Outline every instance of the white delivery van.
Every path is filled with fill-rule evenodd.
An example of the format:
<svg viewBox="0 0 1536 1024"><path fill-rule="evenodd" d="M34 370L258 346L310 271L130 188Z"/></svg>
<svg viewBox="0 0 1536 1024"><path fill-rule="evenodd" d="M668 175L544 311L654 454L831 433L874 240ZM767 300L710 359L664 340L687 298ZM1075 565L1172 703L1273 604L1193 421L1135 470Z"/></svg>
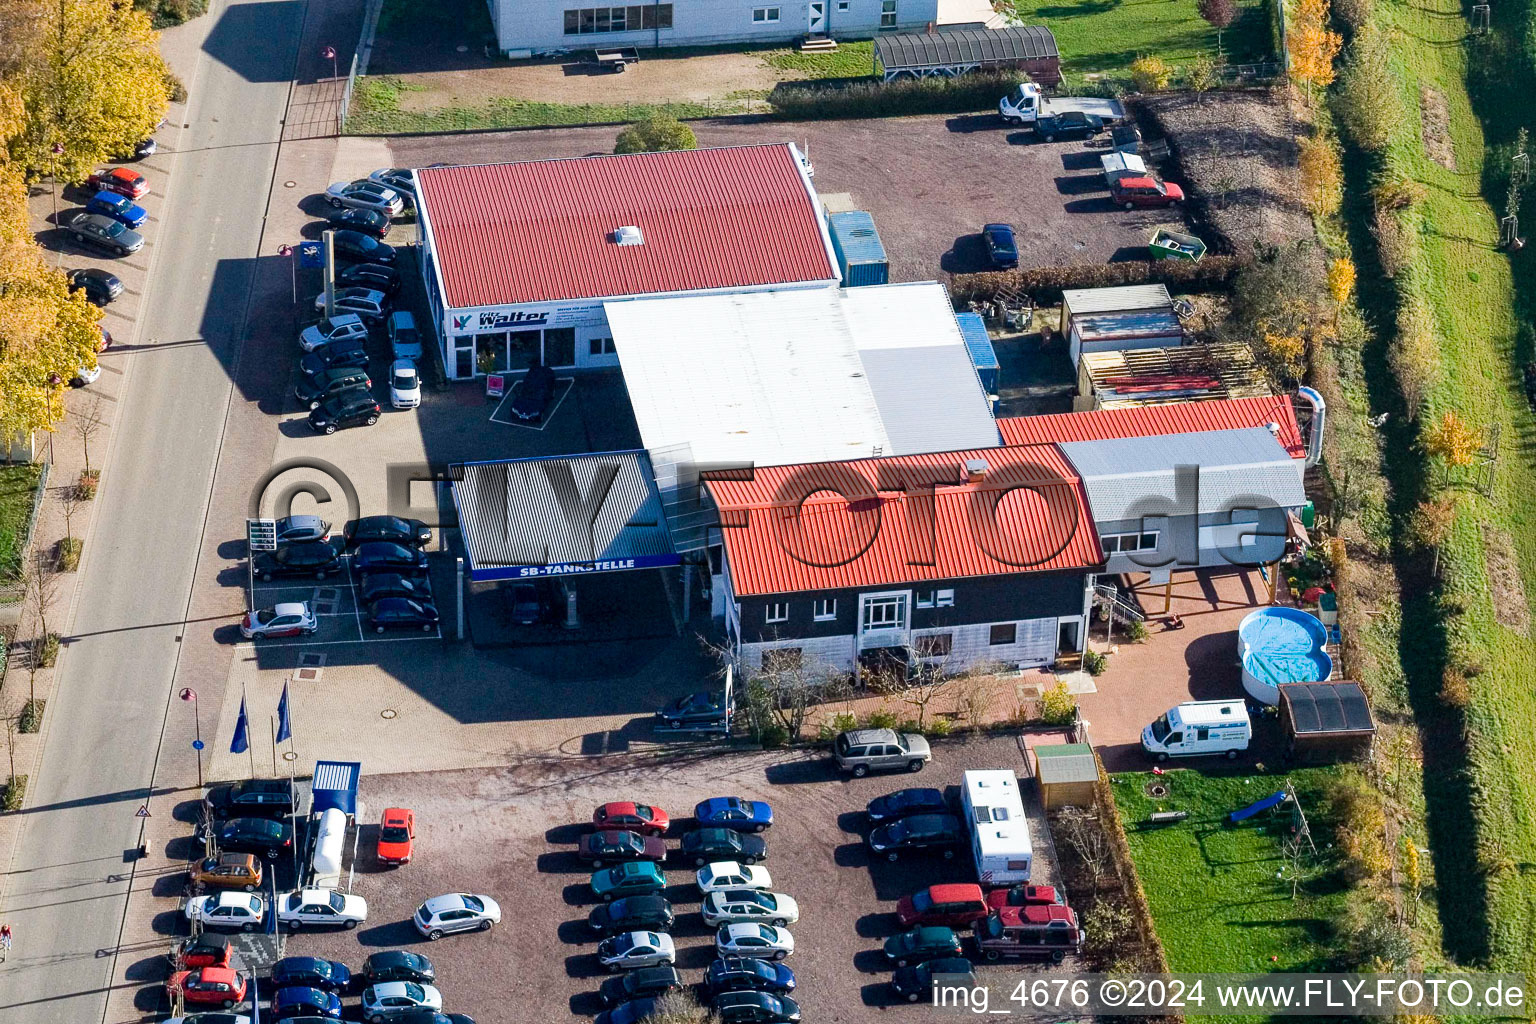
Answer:
<svg viewBox="0 0 1536 1024"><path fill-rule="evenodd" d="M1145 753L1157 761L1166 761L1171 757L1221 754L1231 760L1248 747L1252 732L1250 720L1244 700L1213 700L1186 702L1171 709L1143 730L1141 744Z"/></svg>
<svg viewBox="0 0 1536 1024"><path fill-rule="evenodd" d="M962 800L968 829L971 833L973 856L981 885L998 886L1029 882L1032 865L1032 842L1016 776L1009 770L974 770L963 773Z"/></svg>

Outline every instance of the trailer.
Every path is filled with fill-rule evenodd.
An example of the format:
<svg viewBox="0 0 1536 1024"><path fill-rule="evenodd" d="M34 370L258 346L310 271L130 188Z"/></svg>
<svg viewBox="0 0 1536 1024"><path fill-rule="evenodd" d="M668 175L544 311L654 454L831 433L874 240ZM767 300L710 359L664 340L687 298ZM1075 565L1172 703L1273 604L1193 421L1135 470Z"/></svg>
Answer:
<svg viewBox="0 0 1536 1024"><path fill-rule="evenodd" d="M1094 97L1047 97L1035 82L1024 82L999 101L999 115L1005 123L1016 125L1032 124L1043 116L1054 116L1069 112L1079 112L1099 117L1108 125L1118 124L1127 118L1120 100Z"/></svg>
<svg viewBox="0 0 1536 1024"><path fill-rule="evenodd" d="M961 791L967 826L971 834L973 857L980 882L985 886L1000 886L1029 882L1031 874L1033 854L1031 838L1016 776L1010 770L973 770L964 772Z"/></svg>

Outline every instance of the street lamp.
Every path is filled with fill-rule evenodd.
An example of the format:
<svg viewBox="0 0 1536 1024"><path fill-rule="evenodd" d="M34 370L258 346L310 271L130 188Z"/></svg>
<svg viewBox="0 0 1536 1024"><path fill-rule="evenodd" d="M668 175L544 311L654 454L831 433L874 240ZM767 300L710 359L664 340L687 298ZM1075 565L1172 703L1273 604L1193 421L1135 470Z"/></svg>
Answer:
<svg viewBox="0 0 1536 1024"><path fill-rule="evenodd" d="M198 780L199 792L203 787L203 772L202 753L204 745L200 735L200 715L197 702L197 694L191 687L183 687L178 695L185 702L190 702L193 707L195 730L195 737L193 745L197 760Z"/></svg>
<svg viewBox="0 0 1536 1024"><path fill-rule="evenodd" d="M51 194L53 209L53 223L56 228L60 227L58 207L58 157L64 153L64 146L58 142L54 142L50 148L53 158L53 165L51 177ZM56 253L56 266L62 266L62 250Z"/></svg>

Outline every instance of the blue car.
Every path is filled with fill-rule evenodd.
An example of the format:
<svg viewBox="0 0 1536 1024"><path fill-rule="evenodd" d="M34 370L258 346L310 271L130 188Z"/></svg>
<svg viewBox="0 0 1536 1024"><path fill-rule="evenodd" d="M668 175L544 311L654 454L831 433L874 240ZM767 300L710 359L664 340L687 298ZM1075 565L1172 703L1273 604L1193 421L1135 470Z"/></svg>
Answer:
<svg viewBox="0 0 1536 1024"><path fill-rule="evenodd" d="M718 958L708 966L704 981L711 995L732 991L763 991L778 995L789 993L795 989L796 981L793 971L781 963L746 957Z"/></svg>
<svg viewBox="0 0 1536 1024"><path fill-rule="evenodd" d="M283 958L273 965L271 973L271 983L275 989L284 989L292 987L307 987L326 990L345 990L351 982L350 969L342 963L314 957L297 956Z"/></svg>
<svg viewBox="0 0 1536 1024"><path fill-rule="evenodd" d="M271 999L271 1020L283 1020L296 1017L323 1017L338 1021L341 1016L342 1004L338 995L315 988L298 986L279 989Z"/></svg>
<svg viewBox="0 0 1536 1024"><path fill-rule="evenodd" d="M773 811L766 802L746 800L738 797L715 797L696 804L695 815L700 828L721 827L750 832L762 832L773 824Z"/></svg>
<svg viewBox="0 0 1536 1024"><path fill-rule="evenodd" d="M982 234L991 264L998 268L1010 268L1018 265L1019 257L1014 232L1010 225L1002 223L993 223L984 225Z"/></svg>
<svg viewBox="0 0 1536 1024"><path fill-rule="evenodd" d="M124 196L108 191L98 191L85 205L88 212L106 216L123 224L130 228L136 229L147 219L147 211Z"/></svg>

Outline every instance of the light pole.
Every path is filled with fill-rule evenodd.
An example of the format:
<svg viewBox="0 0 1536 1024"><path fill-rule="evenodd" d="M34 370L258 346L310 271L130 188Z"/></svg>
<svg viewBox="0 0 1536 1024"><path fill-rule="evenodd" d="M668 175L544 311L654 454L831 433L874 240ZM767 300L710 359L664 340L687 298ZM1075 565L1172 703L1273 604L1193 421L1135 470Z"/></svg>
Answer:
<svg viewBox="0 0 1536 1024"><path fill-rule="evenodd" d="M58 205L58 157L64 153L64 146L60 143L56 142L51 145L50 149L53 156L53 164L51 178L51 194L53 210L53 222L56 229L60 227ZM56 266L62 266L62 250L56 252Z"/></svg>
<svg viewBox="0 0 1536 1024"><path fill-rule="evenodd" d="M333 80L339 78L339 70L337 62L337 53L334 47L330 45L325 45L320 53L323 58L330 59L333 65Z"/></svg>
<svg viewBox="0 0 1536 1024"><path fill-rule="evenodd" d="M191 702L193 708L195 728L195 737L193 745L197 760L198 782L199 792L203 787L203 770L202 753L204 745L200 735L200 714L197 702L197 694L191 687L183 687L179 695L184 702Z"/></svg>

